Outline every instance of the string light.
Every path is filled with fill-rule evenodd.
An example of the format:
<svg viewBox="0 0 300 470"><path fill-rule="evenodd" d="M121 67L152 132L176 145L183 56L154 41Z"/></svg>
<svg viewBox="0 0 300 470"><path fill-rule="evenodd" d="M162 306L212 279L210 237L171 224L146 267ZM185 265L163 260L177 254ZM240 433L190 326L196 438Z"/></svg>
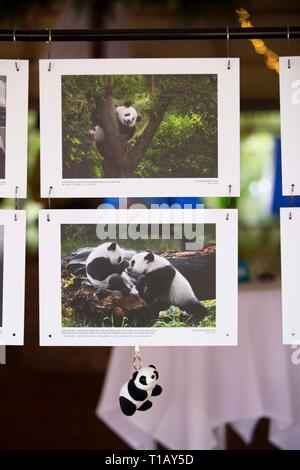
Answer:
<svg viewBox="0 0 300 470"><path fill-rule="evenodd" d="M275 52L268 48L264 41L260 39L251 39L249 40L252 44L256 53L260 55L264 56L264 60L266 65L269 69L274 70L279 74L279 56ZM243 8L235 10L239 17L239 22L242 28L250 28L254 26L250 20L250 15L248 11Z"/></svg>

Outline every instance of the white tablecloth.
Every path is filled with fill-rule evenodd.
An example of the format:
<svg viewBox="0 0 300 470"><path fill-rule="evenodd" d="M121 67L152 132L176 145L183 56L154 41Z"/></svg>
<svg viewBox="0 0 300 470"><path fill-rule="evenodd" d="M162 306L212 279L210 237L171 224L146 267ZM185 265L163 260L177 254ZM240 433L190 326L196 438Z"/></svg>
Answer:
<svg viewBox="0 0 300 470"><path fill-rule="evenodd" d="M160 383L164 389L161 396L152 398L153 408L146 412L136 412L133 417L125 417L119 409L118 398L119 389L132 373L133 348L122 347L114 348L101 397L96 411L97 415L125 441L132 447L138 449L155 449L156 441L171 449L210 449L218 446L217 433L226 423L230 423L246 442L250 441L257 420L262 417L267 417L271 420L269 440L277 446L287 449L300 449L300 363L300 347L283 346L281 335L281 298L279 286L249 286L241 289L239 295L239 347L172 347L142 348L141 352L144 364L155 364L160 374Z"/></svg>

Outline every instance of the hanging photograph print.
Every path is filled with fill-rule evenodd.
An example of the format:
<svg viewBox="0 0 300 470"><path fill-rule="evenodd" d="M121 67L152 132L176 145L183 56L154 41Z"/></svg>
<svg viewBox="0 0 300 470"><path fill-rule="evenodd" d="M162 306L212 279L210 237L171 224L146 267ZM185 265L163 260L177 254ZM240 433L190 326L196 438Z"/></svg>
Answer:
<svg viewBox="0 0 300 470"><path fill-rule="evenodd" d="M40 60L40 115L41 137L41 197L47 197L52 186L51 196L58 197L140 196L227 196L229 185L233 196L239 196L239 59L231 59L229 70L227 59L87 59L83 60L51 60L51 72L47 60Z"/></svg>
<svg viewBox="0 0 300 470"><path fill-rule="evenodd" d="M24 297L25 275L25 248L26 226L26 211L1 210L0 213L0 345L22 345L24 333Z"/></svg>
<svg viewBox="0 0 300 470"><path fill-rule="evenodd" d="M6 197L13 198L16 194L20 198L25 198L27 190L27 143L28 121L28 61L4 60L0 60L0 197Z"/></svg>
<svg viewBox="0 0 300 470"><path fill-rule="evenodd" d="M283 195L300 195L300 160L299 156L300 142L299 124L300 122L300 57L280 57L280 107L281 129L281 144L282 166L282 189Z"/></svg>
<svg viewBox="0 0 300 470"><path fill-rule="evenodd" d="M300 208L280 208L280 215L281 237L281 270L282 288L283 344L300 344L300 317L299 312L300 308L299 291L299 276L300 254L299 238L300 228Z"/></svg>
<svg viewBox="0 0 300 470"><path fill-rule="evenodd" d="M40 345L233 345L237 343L237 210L110 210L42 210L40 215Z"/></svg>
<svg viewBox="0 0 300 470"><path fill-rule="evenodd" d="M1 180L5 179L5 151L6 129L6 76L0 76L0 178Z"/></svg>

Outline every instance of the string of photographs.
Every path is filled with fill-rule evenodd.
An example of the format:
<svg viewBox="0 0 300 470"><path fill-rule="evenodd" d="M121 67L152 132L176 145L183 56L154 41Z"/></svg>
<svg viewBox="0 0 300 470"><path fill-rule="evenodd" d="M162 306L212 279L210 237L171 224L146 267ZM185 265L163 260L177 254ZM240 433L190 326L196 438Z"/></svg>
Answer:
<svg viewBox="0 0 300 470"><path fill-rule="evenodd" d="M186 209L156 210L108 210L40 210L39 231L40 249L40 345L77 345L81 346L134 345L148 346L167 345L235 345L237 340L237 210Z"/></svg>
<svg viewBox="0 0 300 470"><path fill-rule="evenodd" d="M300 113L300 57L280 57L280 105L281 127L282 172L282 187L283 195L300 195L300 135L299 131Z"/></svg>
<svg viewBox="0 0 300 470"><path fill-rule="evenodd" d="M0 213L0 345L22 345L24 340L24 297L25 275L25 251L26 229L26 212L22 210L1 210Z"/></svg>
<svg viewBox="0 0 300 470"><path fill-rule="evenodd" d="M27 143L28 121L28 60L0 60L0 197L17 198L26 198L27 188Z"/></svg>
<svg viewBox="0 0 300 470"><path fill-rule="evenodd" d="M230 185L232 196L239 196L239 59L109 59L51 60L51 68L48 60L40 60L40 117L41 139L41 197L63 197L131 197L214 196L227 196Z"/></svg>

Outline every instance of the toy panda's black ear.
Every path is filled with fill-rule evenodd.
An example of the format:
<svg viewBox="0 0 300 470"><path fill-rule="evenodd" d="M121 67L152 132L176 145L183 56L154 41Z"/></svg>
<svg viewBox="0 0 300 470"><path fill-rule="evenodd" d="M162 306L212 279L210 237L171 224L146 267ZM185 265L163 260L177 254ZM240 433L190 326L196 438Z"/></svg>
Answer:
<svg viewBox="0 0 300 470"><path fill-rule="evenodd" d="M155 366L151 364L151 365L148 366L155 369L157 368Z"/></svg>
<svg viewBox="0 0 300 470"><path fill-rule="evenodd" d="M138 371L135 371L133 374L132 379L135 380L138 373Z"/></svg>
<svg viewBox="0 0 300 470"><path fill-rule="evenodd" d="M142 118L139 114L136 119L136 122L140 122Z"/></svg>
<svg viewBox="0 0 300 470"><path fill-rule="evenodd" d="M145 257L144 259L149 263L154 261L154 254L151 252L149 252Z"/></svg>
<svg viewBox="0 0 300 470"><path fill-rule="evenodd" d="M129 101L128 101L124 103L124 107L128 108L132 106L132 103Z"/></svg>
<svg viewBox="0 0 300 470"><path fill-rule="evenodd" d="M107 250L108 248L108 251L115 251L116 249L116 244L117 243L113 242L108 246Z"/></svg>

